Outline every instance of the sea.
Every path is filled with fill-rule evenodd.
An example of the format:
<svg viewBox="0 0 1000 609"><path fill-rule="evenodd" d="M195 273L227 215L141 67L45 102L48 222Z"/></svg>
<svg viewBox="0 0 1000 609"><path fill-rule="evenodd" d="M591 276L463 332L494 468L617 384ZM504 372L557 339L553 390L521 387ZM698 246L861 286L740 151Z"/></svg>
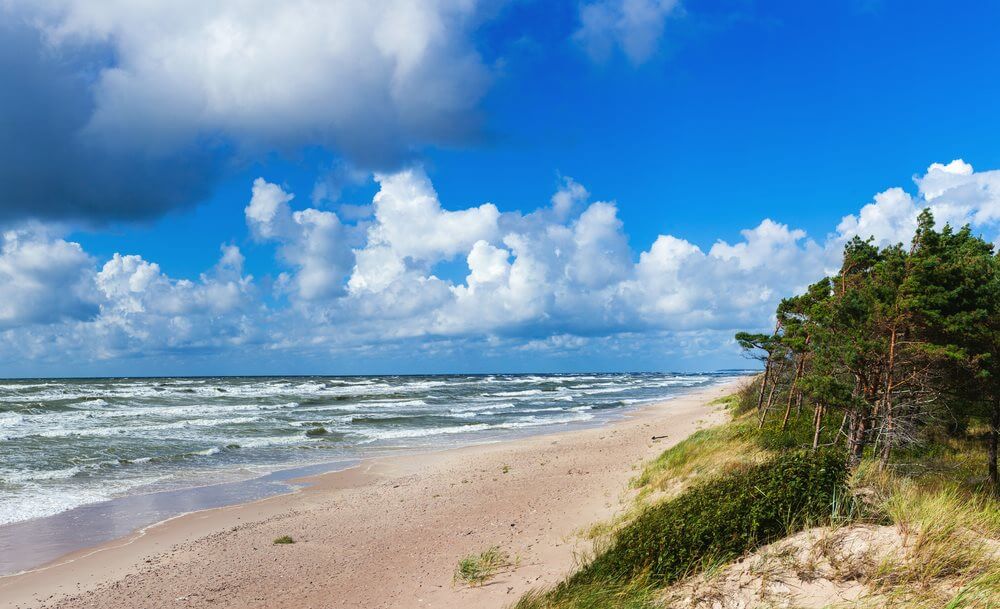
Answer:
<svg viewBox="0 0 1000 609"><path fill-rule="evenodd" d="M644 404L660 401L740 376L739 370L707 373L523 374L409 376L125 378L0 380L0 544L7 529L8 539L68 527L82 521L106 523L109 514L130 513L107 536L183 511L256 498L289 489L284 481L293 475L344 468L368 456L498 441L518 436L600 424ZM137 521L133 513L149 512Z"/></svg>

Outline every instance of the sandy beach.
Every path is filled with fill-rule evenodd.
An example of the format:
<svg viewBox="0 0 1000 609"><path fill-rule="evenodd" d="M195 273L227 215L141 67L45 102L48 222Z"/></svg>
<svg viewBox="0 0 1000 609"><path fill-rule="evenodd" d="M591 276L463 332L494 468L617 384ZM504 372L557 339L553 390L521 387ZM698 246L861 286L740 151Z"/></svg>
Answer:
<svg viewBox="0 0 1000 609"><path fill-rule="evenodd" d="M456 449L366 460L354 468L313 478L304 490L251 503L183 515L110 543L74 553L28 573L0 578L0 607L118 608L191 607L329 608L506 607L531 588L554 584L575 565L575 557L589 548L580 531L622 509L629 497L628 482L641 464L698 429L724 421L724 411L708 402L733 390L736 380L643 408L605 426ZM452 582L459 558L498 545L517 559L517 567L478 588ZM290 535L296 543L275 546L274 538Z"/></svg>

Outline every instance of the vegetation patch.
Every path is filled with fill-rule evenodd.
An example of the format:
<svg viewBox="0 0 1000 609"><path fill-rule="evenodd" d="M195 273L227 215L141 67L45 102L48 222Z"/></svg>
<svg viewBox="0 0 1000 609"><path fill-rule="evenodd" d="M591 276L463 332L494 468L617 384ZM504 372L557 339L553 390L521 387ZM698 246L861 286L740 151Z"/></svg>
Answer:
<svg viewBox="0 0 1000 609"><path fill-rule="evenodd" d="M773 455L769 452L758 448L750 438L750 430L746 425L735 424L700 430L664 452L656 459L649 463L631 485L640 490L641 499L655 493L670 493L682 490L686 483L695 479L701 479L746 465L763 462Z"/></svg>
<svg viewBox="0 0 1000 609"><path fill-rule="evenodd" d="M895 525L904 540L903 551L875 565L865 576L871 592L871 602L862 606L883 605L910 609L937 607L961 608L1000 607L1000 503L973 473L979 469L979 447L974 440L953 439L898 455L899 460L889 468L881 468L871 459L862 462L852 481L853 486L868 498L868 519L885 521Z"/></svg>
<svg viewBox="0 0 1000 609"><path fill-rule="evenodd" d="M498 574L514 567L514 563L508 553L498 546L494 546L481 553L469 555L461 559L458 564L453 578L455 582L460 582L472 586L479 586L490 580Z"/></svg>
<svg viewBox="0 0 1000 609"><path fill-rule="evenodd" d="M731 558L804 526L828 519L834 498L838 493L843 494L846 471L838 455L796 453L780 457L764 464L738 470L702 484L675 499L650 508L618 533L614 544L573 577L570 581L616 581L648 572L650 580L656 583L668 583L679 579L705 561Z"/></svg>
<svg viewBox="0 0 1000 609"><path fill-rule="evenodd" d="M295 542L291 536L285 535L275 539L272 544L279 545L294 544Z"/></svg>
<svg viewBox="0 0 1000 609"><path fill-rule="evenodd" d="M829 521L835 497L845 493L846 468L841 454L795 452L782 455L762 464L743 467L693 487L676 498L648 508L632 521L613 533L607 547L579 571L549 593L529 595L516 606L520 609L551 607L643 607L655 589L711 565L726 561L805 526Z"/></svg>

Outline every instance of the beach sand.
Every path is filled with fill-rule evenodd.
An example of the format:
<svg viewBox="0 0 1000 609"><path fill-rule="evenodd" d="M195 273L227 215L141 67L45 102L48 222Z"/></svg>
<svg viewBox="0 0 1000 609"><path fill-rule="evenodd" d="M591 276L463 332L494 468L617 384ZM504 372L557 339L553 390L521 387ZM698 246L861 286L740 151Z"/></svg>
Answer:
<svg viewBox="0 0 1000 609"><path fill-rule="evenodd" d="M573 569L577 556L590 548L581 531L627 507L628 483L643 463L697 430L724 421L724 410L708 402L733 391L738 380L643 408L605 426L441 451L370 459L353 468L318 476L303 490L250 503L183 515L97 548L76 552L28 573L0 578L0 607L36 607L130 609L203 607L222 608L499 608L513 604L528 589L554 584ZM454 583L452 578L459 558L497 545L517 559L517 567L476 588ZM290 535L296 543L275 546L274 538Z"/></svg>

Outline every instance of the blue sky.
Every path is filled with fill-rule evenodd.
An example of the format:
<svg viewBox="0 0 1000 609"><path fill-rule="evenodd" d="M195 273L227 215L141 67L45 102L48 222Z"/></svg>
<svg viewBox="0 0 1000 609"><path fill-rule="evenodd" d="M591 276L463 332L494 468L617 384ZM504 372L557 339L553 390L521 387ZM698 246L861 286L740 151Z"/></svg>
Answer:
<svg viewBox="0 0 1000 609"><path fill-rule="evenodd" d="M1000 56L998 5L854 0L835 3L602 0L578 2L429 2L415 10L396 2L323 6L302 0L296 17L275 20L266 7L221 2L217 13L195 4L150 2L145 12L62 0L44 4L11 2L0 33L9 54L0 72L23 93L0 98L11 119L0 126L8 194L0 203L6 263L0 263L0 287L12 303L0 316L8 344L0 358L11 374L326 373L616 369L704 369L744 365L729 338L736 327L765 327L776 300L826 272L849 231L886 241L904 237L914 208L937 205L946 220L972 222L992 241L998 232L993 168L1000 167L997 83L990 68ZM371 289L352 251L391 250L400 273ZM515 294L518 259L542 261L544 290ZM575 184L587 190L566 216L531 216ZM462 216L412 216L413 193L433 192L441 211L479 210ZM288 217L254 224L247 209L257 177L274 187L253 200ZM475 242L496 271L476 292L469 279ZM749 302L690 286L707 277L731 282ZM322 50L346 24L354 24L352 51L340 55ZM310 208L337 218L320 231L291 214ZM216 23L230 23L234 51L218 52ZM63 266L46 269L30 258L47 247ZM649 287L673 262L683 265L667 285ZM757 241L743 233L768 219L786 230L762 230ZM670 247L664 236L699 249L702 259ZM240 293L222 305L213 299L222 285ZM893 186L905 189L905 203L890 195L862 209ZM394 220L404 227L397 237L372 237L372 226L391 234ZM330 182L340 193L313 198L317 184ZM407 241L407 225L433 233ZM239 248L221 267L220 246ZM371 199L386 193L386 219ZM206 51L215 59L210 70L197 62ZM920 185L946 181L945 192Z"/></svg>

